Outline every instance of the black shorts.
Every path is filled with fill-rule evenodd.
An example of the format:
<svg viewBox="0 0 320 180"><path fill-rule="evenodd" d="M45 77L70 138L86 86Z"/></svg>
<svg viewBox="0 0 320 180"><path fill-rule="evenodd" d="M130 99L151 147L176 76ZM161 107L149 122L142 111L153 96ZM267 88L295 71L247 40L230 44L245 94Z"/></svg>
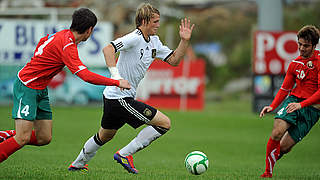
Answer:
<svg viewBox="0 0 320 180"><path fill-rule="evenodd" d="M107 99L103 96L104 102L104 109L102 118L101 123L101 127L105 129L116 129L116 130L120 128L126 123L133 127L133 128L137 128L144 124L145 124L151 121L154 117L156 115L157 109L154 108L144 103L137 101L132 98L129 97L117 99Z"/></svg>

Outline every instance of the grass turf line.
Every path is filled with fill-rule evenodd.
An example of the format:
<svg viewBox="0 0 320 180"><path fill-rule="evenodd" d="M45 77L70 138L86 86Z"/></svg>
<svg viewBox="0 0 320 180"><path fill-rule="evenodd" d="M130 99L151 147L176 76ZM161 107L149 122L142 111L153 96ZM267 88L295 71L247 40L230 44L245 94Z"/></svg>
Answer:
<svg viewBox="0 0 320 180"><path fill-rule="evenodd" d="M113 159L113 154L120 148L127 144L140 131L134 129L127 125L120 129L115 138L100 149L95 157L90 161L88 174L67 171L67 167L77 156L86 140L98 131L102 114L101 107L53 107L53 138L50 144L42 147L26 146L0 164L0 179L114 179L147 179L177 180L194 179L198 180L219 179L258 179L264 168L265 146L272 129L273 117L269 115L263 119L258 118L258 115L251 112L251 102L239 101L222 102L208 103L204 111L200 112L194 111L180 112L168 110L161 110L172 120L172 129L165 135L154 142L147 148L134 155L135 166L139 171L138 175L129 174L118 164ZM320 125L316 124L307 137L301 142L287 155L276 164L274 175L274 179L320 179L319 164L320 160L319 151L320 145L319 141L320 133ZM209 161L208 171L201 175L197 176L189 174L184 166L184 159L187 154L195 150L203 151L208 157ZM0 130L12 129L14 125L11 115L11 107L0 106L1 119L0 124Z"/></svg>

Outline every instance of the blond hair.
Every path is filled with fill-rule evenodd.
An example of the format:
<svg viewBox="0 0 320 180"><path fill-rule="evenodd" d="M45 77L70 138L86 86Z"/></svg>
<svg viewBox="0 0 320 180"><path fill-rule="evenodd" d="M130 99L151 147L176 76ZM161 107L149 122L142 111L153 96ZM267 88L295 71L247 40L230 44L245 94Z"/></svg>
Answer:
<svg viewBox="0 0 320 180"><path fill-rule="evenodd" d="M136 26L136 28L140 27L144 19L145 23L149 23L151 19L152 18L154 13L158 14L160 17L160 13L158 9L154 8L151 4L147 3L144 3L140 4L138 8L137 8L135 20Z"/></svg>

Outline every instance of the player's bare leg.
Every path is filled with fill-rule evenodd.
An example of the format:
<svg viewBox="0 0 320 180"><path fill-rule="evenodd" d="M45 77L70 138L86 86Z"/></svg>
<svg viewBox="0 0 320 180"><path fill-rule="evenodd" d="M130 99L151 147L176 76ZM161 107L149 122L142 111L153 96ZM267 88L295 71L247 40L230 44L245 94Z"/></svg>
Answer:
<svg viewBox="0 0 320 180"><path fill-rule="evenodd" d="M52 136L52 121L50 120L35 120L33 125L34 127L34 129L32 131L31 136L28 143L25 145L31 145L40 146L49 144L51 140ZM6 131L0 131L0 142L1 142L7 139L16 135L16 130L8 130Z"/></svg>
<svg viewBox="0 0 320 180"><path fill-rule="evenodd" d="M27 145L25 144L29 143L33 128L34 123L35 122L26 120L20 119L19 119L15 120L16 135L14 137L18 144L22 146Z"/></svg>
<svg viewBox="0 0 320 180"><path fill-rule="evenodd" d="M36 139L36 141L34 145L41 146L46 145L50 143L52 138L52 120L36 120L34 123L34 128ZM31 139L30 140L31 142ZM29 143L30 145L30 142Z"/></svg>
<svg viewBox="0 0 320 180"><path fill-rule="evenodd" d="M292 138L288 132L288 130L281 139L280 144L280 153L277 160L278 160L285 154L286 154L291 151L291 150L296 143Z"/></svg>
<svg viewBox="0 0 320 180"><path fill-rule="evenodd" d="M265 177L270 178L272 177L273 169L274 166L277 160L280 153L280 141L283 136L287 130L290 126L287 122L281 119L275 119L274 122L274 124L271 136L268 141L266 151L266 157L265 164L266 162L265 172L259 177Z"/></svg>
<svg viewBox="0 0 320 180"><path fill-rule="evenodd" d="M5 160L12 154L21 148L26 144L29 142L32 132L33 127L33 123L34 122L21 119L16 119L15 122L16 135L12 138L10 138L0 143L0 162L4 161Z"/></svg>
<svg viewBox="0 0 320 180"><path fill-rule="evenodd" d="M172 128L171 127L171 122L169 118L161 112L158 110L155 116L148 124L149 125L161 127L168 129Z"/></svg>

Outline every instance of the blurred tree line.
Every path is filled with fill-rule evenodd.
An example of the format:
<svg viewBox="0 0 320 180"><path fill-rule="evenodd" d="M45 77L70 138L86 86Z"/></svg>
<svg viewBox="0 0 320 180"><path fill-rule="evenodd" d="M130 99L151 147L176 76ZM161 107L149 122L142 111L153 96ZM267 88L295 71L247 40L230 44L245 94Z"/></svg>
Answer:
<svg viewBox="0 0 320 180"><path fill-rule="evenodd" d="M197 54L198 57L201 57L206 60L207 84L207 88L210 89L221 90L227 82L243 77L251 78L252 70L251 64L252 58L252 34L257 28L257 18L258 14L256 5L253 3L236 3L238 4L221 5L213 6L209 8L193 9L195 8L187 9L189 8L184 9L186 16L191 17L192 22L196 24L191 40L191 44L194 45L198 43L211 42L220 43L222 52L227 56L227 62L221 66L214 66L208 59L208 57L201 54ZM307 3L298 3L284 4L283 15L283 31L297 31L303 26L307 24L312 24L318 26L318 22L320 22L320 2L315 2ZM180 22L173 18L168 18L162 26L159 32L160 37L164 37L166 24L174 24L175 27L178 27ZM180 40L177 34L174 41L176 46ZM178 34L178 28L175 28L176 32L174 33Z"/></svg>
<svg viewBox="0 0 320 180"><path fill-rule="evenodd" d="M155 0L149 0L147 1L159 9L161 14L161 26L159 30L159 36L164 43L168 35L168 26L173 26L173 38L170 48L174 49L178 45L179 41L178 29L180 22L177 18L184 15L191 18L192 23L196 24L191 41L192 46L201 43L219 43L222 52L226 57L226 63L219 66L212 64L208 57L203 54L196 55L206 60L207 88L212 89L220 90L230 81L245 77L250 79L252 72L251 62L252 60L252 33L257 29L258 9L256 4L252 0L242 1L207 1L209 4L201 4L202 0L196 3L191 3L192 5L179 4L180 1L168 0L159 1ZM114 37L116 38L132 31L135 27L134 19L137 5L147 0L107 0L80 0L77 4L73 4L72 7L83 6L95 9L99 12L99 20L108 21L113 22L115 29ZM297 31L303 26L307 24L312 24L317 26L320 21L320 1L314 0L282 0L283 4L283 31ZM69 1L52 1L46 0L46 5L51 7L53 2L56 3L56 7L71 6ZM63 2L68 4L58 4Z"/></svg>
<svg viewBox="0 0 320 180"><path fill-rule="evenodd" d="M257 28L257 21L258 17L257 6L253 1L232 1L216 3L213 1L209 4L204 5L202 4L187 6L179 4L173 1L162 1L150 0L148 1L160 10L161 16L161 25L158 33L162 41L165 42L168 34L168 26L172 26L173 32L172 48L174 49L179 43L178 29L180 22L177 18L180 12L186 16L191 18L192 23L196 24L191 41L192 46L201 43L218 43L221 47L221 51L226 57L226 64L219 66L213 65L207 56L200 54L196 55L206 60L207 88L210 89L220 90L230 81L245 77L250 79L252 72L251 62L252 60L252 34ZM109 1L93 1L96 7L103 15L102 19L111 22L115 25L115 38L123 35L131 31L135 28L134 18L137 5L146 0L135 0L131 1L119 0L111 0ZM303 25L312 24L317 26L320 19L320 2L316 1L305 1L283 0L283 31L298 31ZM170 13L164 11L163 7L170 8Z"/></svg>

